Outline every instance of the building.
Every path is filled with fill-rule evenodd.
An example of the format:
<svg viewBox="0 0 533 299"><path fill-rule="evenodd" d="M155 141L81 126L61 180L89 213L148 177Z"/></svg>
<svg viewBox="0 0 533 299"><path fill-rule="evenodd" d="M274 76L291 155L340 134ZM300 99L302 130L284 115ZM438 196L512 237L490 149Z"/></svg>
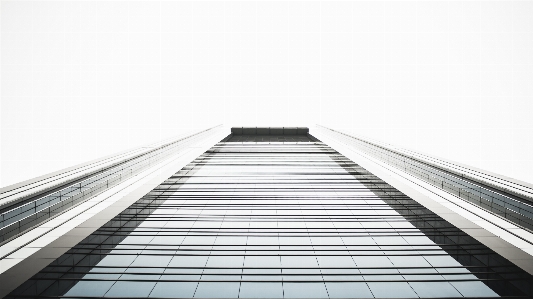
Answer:
<svg viewBox="0 0 533 299"><path fill-rule="evenodd" d="M227 298L336 298L531 297L533 266L531 185L427 156L351 136L318 125L310 132L308 128L232 128L231 133L222 127L211 128L186 137L122 153L3 189L1 201L2 223L1 295L9 298L80 297Z"/></svg>

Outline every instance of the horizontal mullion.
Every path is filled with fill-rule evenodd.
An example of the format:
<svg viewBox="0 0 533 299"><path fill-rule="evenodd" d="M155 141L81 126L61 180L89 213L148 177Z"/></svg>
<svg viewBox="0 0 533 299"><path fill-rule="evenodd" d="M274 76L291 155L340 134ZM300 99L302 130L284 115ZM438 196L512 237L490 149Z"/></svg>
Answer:
<svg viewBox="0 0 533 299"><path fill-rule="evenodd" d="M181 280L175 279L160 279L156 280L142 279L124 279L84 278L69 278L65 277L57 278L49 278L44 277L40 278L32 278L29 280L45 280L70 281L119 281L142 282L216 282L220 283L227 282L273 283L314 283L341 282L343 283L354 282L360 283L377 282L439 282L443 283L450 282L463 282L486 281L523 281L523 279L516 278L498 279L491 278L449 279L418 279L408 280L404 279L392 280L389 279L385 280L360 280L362 279L348 280L287 280L283 279L279 280L224 280L226 279L218 280L211 280L205 279L189 280L185 279ZM238 275L247 276L244 274L240 274ZM202 274L194 274L197 275L202 276ZM299 276L307 276L301 274ZM80 296L75 297L80 299ZM391 277L393 274L389 274Z"/></svg>

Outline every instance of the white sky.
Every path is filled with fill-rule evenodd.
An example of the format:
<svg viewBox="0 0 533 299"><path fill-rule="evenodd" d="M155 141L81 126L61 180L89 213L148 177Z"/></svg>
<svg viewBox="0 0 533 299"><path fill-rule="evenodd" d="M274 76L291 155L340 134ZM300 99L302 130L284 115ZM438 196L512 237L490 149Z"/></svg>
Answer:
<svg viewBox="0 0 533 299"><path fill-rule="evenodd" d="M533 17L533 1L391 1L306 1L214 1L117 1L95 2L1 1L1 148L0 187L163 138L220 123L242 126L305 126L317 123L464 163L533 183Z"/></svg>

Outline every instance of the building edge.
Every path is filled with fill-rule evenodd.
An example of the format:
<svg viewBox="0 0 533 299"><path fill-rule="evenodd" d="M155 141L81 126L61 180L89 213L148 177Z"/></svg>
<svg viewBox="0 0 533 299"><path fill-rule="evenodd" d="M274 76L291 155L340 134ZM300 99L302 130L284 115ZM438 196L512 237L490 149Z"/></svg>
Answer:
<svg viewBox="0 0 533 299"><path fill-rule="evenodd" d="M318 125L310 128L310 134L316 137L351 160L357 163L389 184L438 215L511 262L530 274L533 274L533 235L529 230L484 209L413 175L401 168L394 166L388 161L370 154L350 143L347 139L351 138L372 144L371 142L322 126ZM382 145L379 146L385 150L389 150Z"/></svg>
<svg viewBox="0 0 533 299"><path fill-rule="evenodd" d="M33 228L16 238L5 243L0 246L0 282L0 298L4 297L21 284L48 265L52 261L59 257L90 234L124 210L207 150L228 135L223 126L219 126L200 131L189 136L200 134L201 138L192 144L188 145L185 151L179 152L121 183L108 189L91 199L69 210L62 215Z"/></svg>

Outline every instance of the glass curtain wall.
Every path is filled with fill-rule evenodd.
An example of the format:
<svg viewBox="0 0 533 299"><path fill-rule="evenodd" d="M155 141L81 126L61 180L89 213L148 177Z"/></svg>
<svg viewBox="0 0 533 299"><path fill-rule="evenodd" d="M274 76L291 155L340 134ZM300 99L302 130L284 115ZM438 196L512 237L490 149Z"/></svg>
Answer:
<svg viewBox="0 0 533 299"><path fill-rule="evenodd" d="M213 298L394 298L467 297L528 297L531 293L531 276L364 169L310 135L244 135L236 136L230 135L77 245L10 294L12 298L60 297L65 298L94 297Z"/></svg>

